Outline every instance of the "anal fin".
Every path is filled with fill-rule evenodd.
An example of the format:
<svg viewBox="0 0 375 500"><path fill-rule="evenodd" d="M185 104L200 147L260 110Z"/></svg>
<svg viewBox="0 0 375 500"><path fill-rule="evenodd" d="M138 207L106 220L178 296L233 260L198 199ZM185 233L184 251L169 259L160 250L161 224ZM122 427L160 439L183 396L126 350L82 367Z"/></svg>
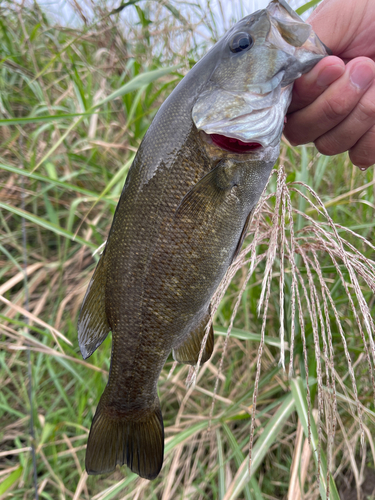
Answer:
<svg viewBox="0 0 375 500"><path fill-rule="evenodd" d="M84 359L88 358L106 338L110 330L105 310L105 280L104 257L105 253L103 253L98 263L90 282L83 301L78 322L78 337L80 350Z"/></svg>
<svg viewBox="0 0 375 500"><path fill-rule="evenodd" d="M211 314L210 307L208 312L195 328L190 332L184 341L173 349L173 358L180 363L192 365L195 365L198 361L203 339L207 330L207 325L210 319ZM214 336L213 327L211 323L206 343L202 355L201 362L202 364L209 360L212 354L214 346Z"/></svg>

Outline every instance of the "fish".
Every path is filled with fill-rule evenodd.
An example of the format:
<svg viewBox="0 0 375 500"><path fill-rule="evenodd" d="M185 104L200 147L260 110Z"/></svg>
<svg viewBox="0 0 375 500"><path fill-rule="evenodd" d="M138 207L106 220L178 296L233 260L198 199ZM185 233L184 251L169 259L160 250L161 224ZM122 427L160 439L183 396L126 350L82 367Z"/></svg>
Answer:
<svg viewBox="0 0 375 500"><path fill-rule="evenodd" d="M280 151L280 141L294 81L327 55L326 48L313 31L283 0L272 0L267 8L247 16L233 26L184 77L160 108L146 133L134 159L117 206L108 238L84 297L78 322L78 337L81 354L86 360L112 331L111 362L108 383L99 401L89 434L85 462L87 474L108 473L125 464L142 478L155 479L162 468L164 451L164 427L157 386L160 373L170 353L177 362L192 365L197 363L204 336L206 341L200 362L205 363L213 353L214 339L211 317L211 298L240 249L251 219L251 214L264 189Z"/></svg>

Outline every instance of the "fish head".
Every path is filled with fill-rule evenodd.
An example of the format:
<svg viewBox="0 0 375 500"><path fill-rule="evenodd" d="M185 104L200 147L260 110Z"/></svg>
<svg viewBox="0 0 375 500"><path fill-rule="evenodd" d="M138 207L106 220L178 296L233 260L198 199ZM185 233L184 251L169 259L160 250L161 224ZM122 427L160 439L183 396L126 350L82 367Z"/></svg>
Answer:
<svg viewBox="0 0 375 500"><path fill-rule="evenodd" d="M260 10L244 18L229 30L201 62L210 57L217 58L217 63L193 106L192 118L197 128L205 133L220 148L236 153L256 154L259 160L266 152L268 158L271 150L276 162L279 151L279 146L287 110L290 103L293 82L328 54L326 48L313 31L311 26L303 21L283 0L273 0L266 9Z"/></svg>

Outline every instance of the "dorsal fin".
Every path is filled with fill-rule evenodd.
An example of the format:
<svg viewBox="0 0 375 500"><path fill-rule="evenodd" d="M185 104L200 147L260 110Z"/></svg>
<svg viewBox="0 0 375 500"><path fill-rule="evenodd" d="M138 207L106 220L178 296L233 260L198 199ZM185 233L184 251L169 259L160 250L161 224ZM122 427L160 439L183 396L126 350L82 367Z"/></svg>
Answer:
<svg viewBox="0 0 375 500"><path fill-rule="evenodd" d="M105 251L99 261L90 282L83 301L78 322L78 337L80 350L84 359L88 358L106 338L110 330L105 310L105 266L104 261Z"/></svg>

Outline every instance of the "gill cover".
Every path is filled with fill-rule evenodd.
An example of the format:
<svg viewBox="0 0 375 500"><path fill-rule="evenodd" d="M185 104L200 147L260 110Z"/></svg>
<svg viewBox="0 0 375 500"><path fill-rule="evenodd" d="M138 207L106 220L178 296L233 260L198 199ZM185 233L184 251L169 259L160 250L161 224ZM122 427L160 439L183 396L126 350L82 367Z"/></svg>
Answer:
<svg viewBox="0 0 375 500"><path fill-rule="evenodd" d="M192 117L197 128L209 134L219 134L245 142L258 142L264 147L277 147L281 137L285 114L290 102L293 81L310 70L318 61L327 55L325 47L312 30L311 26L306 23L282 0L273 0L266 9L260 10L238 22L221 40L222 48L217 64L206 86L197 99L193 108Z"/></svg>

